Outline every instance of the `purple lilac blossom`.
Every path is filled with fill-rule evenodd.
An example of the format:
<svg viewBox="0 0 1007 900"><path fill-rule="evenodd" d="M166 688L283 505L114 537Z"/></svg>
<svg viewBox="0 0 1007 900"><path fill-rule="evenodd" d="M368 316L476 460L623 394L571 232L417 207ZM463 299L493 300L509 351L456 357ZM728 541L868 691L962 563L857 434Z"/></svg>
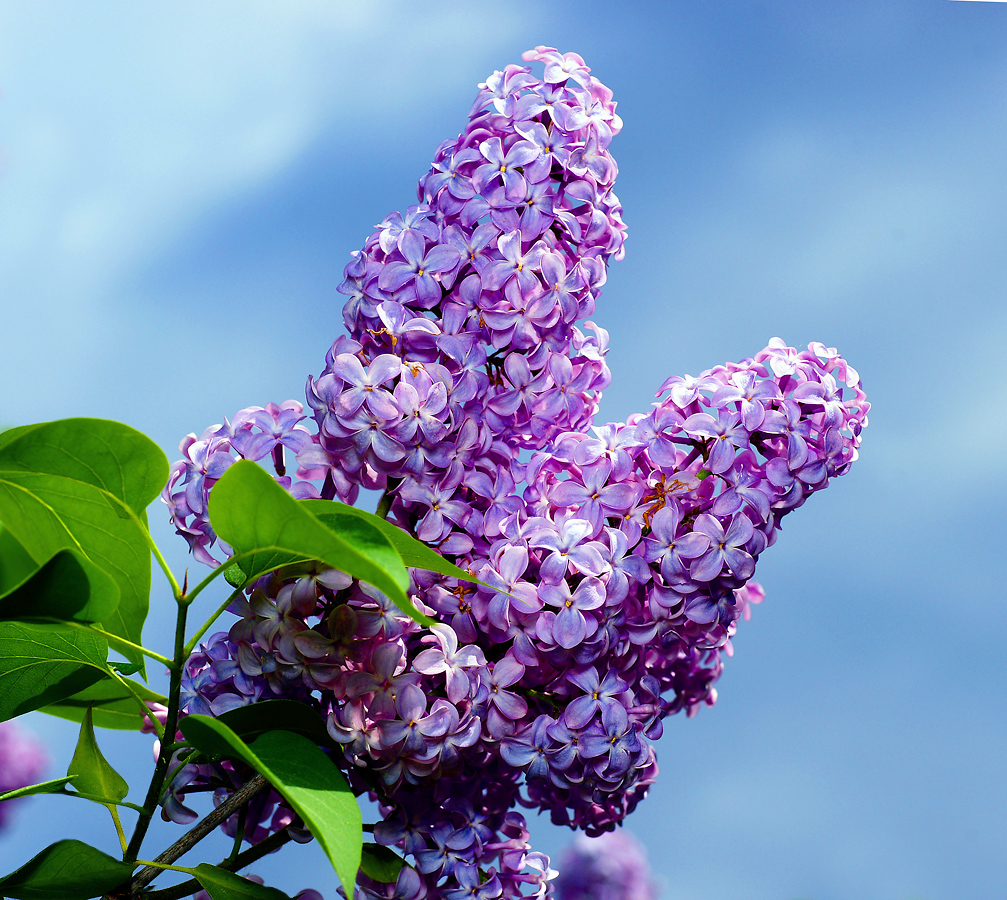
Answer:
<svg viewBox="0 0 1007 900"><path fill-rule="evenodd" d="M228 555L206 519L206 494L234 458L271 459L279 482L295 496L355 501L361 488L387 492L390 520L481 579L480 586L413 569L410 596L439 625L423 630L377 591L334 572L298 566L265 576L231 607L235 624L205 641L186 664L183 711L214 714L261 699L286 696L308 704L324 719L352 786L380 804L375 839L406 854L416 865L392 887L360 879L362 895L402 900L546 896L549 860L531 851L518 805L548 812L553 821L596 835L611 831L634 809L658 774L653 747L667 715L709 706L738 622L764 594L752 578L759 555L775 542L782 518L852 465L869 409L856 372L832 349L816 343L799 352L776 337L755 357L665 381L651 410L620 423L593 426L601 392L609 382L606 333L590 321L611 258L621 259L625 237L609 144L621 127L612 96L577 56L538 46L524 58L546 64L543 78L512 64L483 83L463 134L442 144L418 188L418 205L386 217L345 269L343 318L350 335L337 338L306 390L310 421L296 401L244 410L231 422L186 438L163 495L176 526L201 561L218 564L210 549ZM164 816L186 820L186 792L213 788L221 798L248 774L226 766L181 769L163 800ZM266 793L248 818L250 840L296 820L276 794ZM286 475L286 452L297 462L293 476Z"/></svg>
<svg viewBox="0 0 1007 900"><path fill-rule="evenodd" d="M593 838L578 836L563 852L554 890L555 900L656 900L658 892L651 874L646 852L633 836L622 829Z"/></svg>
<svg viewBox="0 0 1007 900"><path fill-rule="evenodd" d="M33 735L12 722L2 722L0 726L0 794L37 783L48 763L47 754ZM12 800L0 804L0 830L8 824L13 810L20 801Z"/></svg>

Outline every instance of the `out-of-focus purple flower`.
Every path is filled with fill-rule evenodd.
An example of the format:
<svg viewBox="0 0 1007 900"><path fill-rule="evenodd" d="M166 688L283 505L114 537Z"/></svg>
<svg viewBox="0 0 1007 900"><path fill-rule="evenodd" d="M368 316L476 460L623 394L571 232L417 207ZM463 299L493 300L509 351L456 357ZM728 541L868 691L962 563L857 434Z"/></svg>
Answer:
<svg viewBox="0 0 1007 900"><path fill-rule="evenodd" d="M0 794L37 783L49 762L48 756L38 740L30 733L13 722L0 722ZM13 800L0 804L0 828L7 826L12 811L19 801Z"/></svg>
<svg viewBox="0 0 1007 900"><path fill-rule="evenodd" d="M555 900L656 900L657 892L645 851L638 841L623 829L592 838L578 836L562 854L559 873L555 881Z"/></svg>

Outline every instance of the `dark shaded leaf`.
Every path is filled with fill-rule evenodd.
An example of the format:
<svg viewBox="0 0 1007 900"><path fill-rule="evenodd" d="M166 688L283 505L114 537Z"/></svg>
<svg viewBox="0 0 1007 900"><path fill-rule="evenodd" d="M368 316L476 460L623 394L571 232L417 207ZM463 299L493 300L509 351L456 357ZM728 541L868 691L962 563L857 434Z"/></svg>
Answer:
<svg viewBox="0 0 1007 900"><path fill-rule="evenodd" d="M181 731L194 747L209 755L241 760L263 775L301 817L330 859L348 895L352 896L360 861L362 841L362 820L357 802L342 773L331 759L309 739L301 735L283 731L270 731L248 745L226 725L217 719L201 715L190 715L181 722Z"/></svg>
<svg viewBox="0 0 1007 900"><path fill-rule="evenodd" d="M62 840L48 847L24 865L0 881L0 895L15 900L89 900L109 892L130 877L135 865L117 860L91 846L76 840Z"/></svg>
<svg viewBox="0 0 1007 900"><path fill-rule="evenodd" d="M223 869L204 863L195 866L195 876L212 900L290 900L289 896L274 888L264 886Z"/></svg>
<svg viewBox="0 0 1007 900"><path fill-rule="evenodd" d="M89 624L103 621L115 612L119 601L119 590L112 578L75 550L61 550L23 582L0 596L0 621L36 621L40 619L54 619Z"/></svg>
<svg viewBox="0 0 1007 900"><path fill-rule="evenodd" d="M235 708L221 714L217 719L225 724L247 744L268 731L280 730L301 734L317 745L334 745L318 712L301 702L291 700L277 699L262 701Z"/></svg>
<svg viewBox="0 0 1007 900"><path fill-rule="evenodd" d="M388 847L374 843L367 842L362 845L361 870L364 874L376 881L388 884L394 884L401 870L405 865L405 860Z"/></svg>

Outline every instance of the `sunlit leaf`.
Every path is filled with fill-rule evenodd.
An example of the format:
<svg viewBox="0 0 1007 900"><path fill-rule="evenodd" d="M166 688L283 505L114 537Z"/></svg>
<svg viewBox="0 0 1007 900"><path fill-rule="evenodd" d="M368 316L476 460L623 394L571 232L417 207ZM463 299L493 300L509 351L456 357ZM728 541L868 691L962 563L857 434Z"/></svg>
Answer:
<svg viewBox="0 0 1007 900"><path fill-rule="evenodd" d="M75 776L63 776L65 777L50 780L45 782L23 787L0 794L0 802L11 800L30 795L60 792L69 784L74 781Z"/></svg>
<svg viewBox="0 0 1007 900"><path fill-rule="evenodd" d="M268 571L299 560L317 560L374 586L384 593L406 613L422 624L430 624L428 619L414 608L405 592L409 585L408 575L399 555L378 530L359 519L347 516L348 530L344 536L329 529L310 513L303 504L295 500L262 469L251 461L238 461L227 470L211 491L209 505L211 525L220 537L235 549L234 560L250 580Z"/></svg>
<svg viewBox="0 0 1007 900"><path fill-rule="evenodd" d="M328 856L348 895L352 896L357 872L360 866L362 839L362 820L357 802L342 773L332 760L307 737L284 731L270 731L248 745L226 725L217 719L201 715L189 715L180 726L185 737L195 747L208 755L238 759L261 773L301 817Z"/></svg>
<svg viewBox="0 0 1007 900"><path fill-rule="evenodd" d="M98 796L116 802L123 800L128 792L128 784L108 762L98 747L93 726L92 712L89 708L84 717L75 751L67 771L67 777L75 777L74 786L80 793Z"/></svg>
<svg viewBox="0 0 1007 900"><path fill-rule="evenodd" d="M120 500L137 514L142 515L150 503L158 497L168 478L169 468L167 457L156 444L140 432L124 424L103 419L71 418L14 429L4 433L5 440L0 441L0 470L53 475L91 485Z"/></svg>
<svg viewBox="0 0 1007 900"><path fill-rule="evenodd" d="M35 561L12 535L9 530L0 527L0 594L5 593L22 582L39 568Z"/></svg>
<svg viewBox="0 0 1007 900"><path fill-rule="evenodd" d="M427 545L421 542L391 522L363 510L334 501L318 500L306 500L301 502L314 516L334 530L338 527L335 516L354 516L364 520L381 531L398 553L404 565L409 568L418 568L438 573L462 580L478 583L474 576L450 562Z"/></svg>

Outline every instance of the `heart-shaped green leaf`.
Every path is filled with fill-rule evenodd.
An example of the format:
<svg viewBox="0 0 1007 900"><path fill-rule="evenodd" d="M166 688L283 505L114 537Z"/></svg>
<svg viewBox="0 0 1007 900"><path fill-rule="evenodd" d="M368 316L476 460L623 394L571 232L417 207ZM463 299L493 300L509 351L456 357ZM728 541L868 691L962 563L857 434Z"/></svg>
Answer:
<svg viewBox="0 0 1007 900"><path fill-rule="evenodd" d="M14 872L0 880L0 896L22 900L89 900L109 892L129 878L136 865L117 860L89 845L76 840L63 840L51 845Z"/></svg>
<svg viewBox="0 0 1007 900"><path fill-rule="evenodd" d="M51 474L91 485L120 500L135 513L142 516L150 503L158 497L168 478L169 468L167 457L156 444L140 432L122 423L101 419L71 418L14 429L4 433L5 440L0 443L0 470Z"/></svg>
<svg viewBox="0 0 1007 900"><path fill-rule="evenodd" d="M98 635L65 625L34 625L12 622L0 623L0 722L49 704L63 701L103 679L111 677L106 664L108 650L106 642Z"/></svg>
<svg viewBox="0 0 1007 900"><path fill-rule="evenodd" d="M112 578L76 550L61 550L20 584L0 595L0 621L32 621L51 619L89 624L104 621L114 613L119 603L119 589Z"/></svg>
<svg viewBox="0 0 1007 900"><path fill-rule="evenodd" d="M201 863L195 867L195 876L212 900L290 900L289 896L274 888L264 886L228 871L206 863Z"/></svg>
<svg viewBox="0 0 1007 900"><path fill-rule="evenodd" d="M92 713L89 708L84 717L75 751L67 772L67 777L75 777L74 788L81 793L98 796L116 802L123 800L128 792L128 784L108 762L98 747L94 732Z"/></svg>
<svg viewBox="0 0 1007 900"><path fill-rule="evenodd" d="M374 586L384 593L406 613L422 624L430 624L430 620L415 609L405 594L410 580L401 559L380 531L357 517L347 517L348 529L345 536L329 529L310 513L303 504L295 500L255 463L242 460L232 465L214 486L209 499L210 520L215 532L235 550L231 565L239 565L248 581L283 565L305 560L317 560Z"/></svg>
<svg viewBox="0 0 1007 900"><path fill-rule="evenodd" d="M144 716L135 698L145 701L154 701L167 704L166 697L137 682L129 681L129 689L116 679L109 678L98 682L63 700L41 708L41 712L81 723L88 709L92 709L94 726L101 728L120 730L139 731L144 723Z"/></svg>
<svg viewBox="0 0 1007 900"><path fill-rule="evenodd" d="M362 822L358 804L342 773L332 760L307 737L284 731L270 731L248 745L225 724L214 718L197 714L186 717L180 727L187 740L196 748L209 755L240 760L262 774L302 818L333 864L348 896L352 896L357 872L360 866L362 839Z"/></svg>

